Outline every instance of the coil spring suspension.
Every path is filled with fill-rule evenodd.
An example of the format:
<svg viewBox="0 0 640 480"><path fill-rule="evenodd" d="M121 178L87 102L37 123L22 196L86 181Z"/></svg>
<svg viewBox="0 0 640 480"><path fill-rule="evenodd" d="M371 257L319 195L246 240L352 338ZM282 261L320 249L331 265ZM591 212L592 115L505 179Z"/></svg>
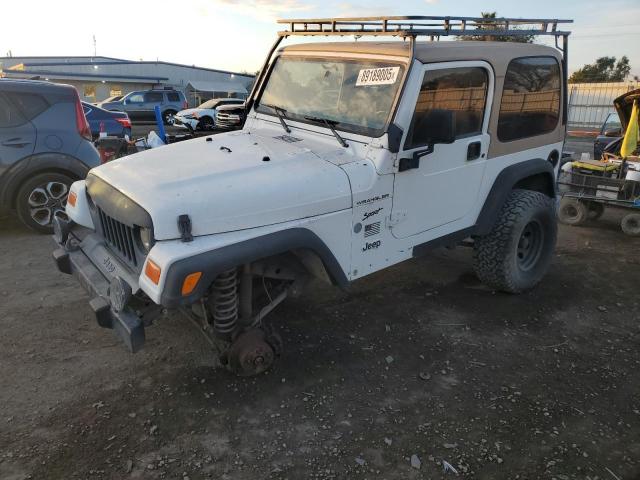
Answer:
<svg viewBox="0 0 640 480"><path fill-rule="evenodd" d="M212 294L209 301L212 313L214 330L219 334L226 335L231 335L236 328L238 317L238 282L237 269L233 268L220 274L213 283L212 288Z"/></svg>

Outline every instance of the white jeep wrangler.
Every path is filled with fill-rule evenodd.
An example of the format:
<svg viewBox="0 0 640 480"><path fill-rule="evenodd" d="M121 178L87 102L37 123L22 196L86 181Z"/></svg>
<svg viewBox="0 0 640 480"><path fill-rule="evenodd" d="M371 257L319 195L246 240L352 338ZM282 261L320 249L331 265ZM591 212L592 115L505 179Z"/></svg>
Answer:
<svg viewBox="0 0 640 480"><path fill-rule="evenodd" d="M434 247L453 245L467 238L473 239L475 269L479 278L497 290L516 293L532 288L542 279L551 261L556 239L555 179L566 128L566 54L568 33L556 29L561 20L479 19L445 17L386 17L357 19L287 20L289 29L280 33L247 103L247 119L242 130L182 142L120 159L92 170L85 181L73 183L67 206L69 221L57 221L55 260L60 271L75 275L92 297L90 304L101 326L114 328L133 352L144 344L144 328L165 309L180 309L222 349L222 361L239 374L256 374L270 367L281 343L264 317L312 278L342 286L377 271L419 255ZM562 49L526 43L457 41L416 41L417 36L524 35L533 33L563 39ZM308 43L278 49L281 39L299 35L368 35L400 37L403 41Z"/></svg>

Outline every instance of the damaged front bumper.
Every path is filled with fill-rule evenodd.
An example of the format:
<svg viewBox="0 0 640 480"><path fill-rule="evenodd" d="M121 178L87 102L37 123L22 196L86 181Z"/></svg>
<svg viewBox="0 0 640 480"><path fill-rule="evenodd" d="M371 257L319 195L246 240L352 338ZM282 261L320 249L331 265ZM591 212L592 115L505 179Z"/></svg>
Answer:
<svg viewBox="0 0 640 480"><path fill-rule="evenodd" d="M59 247L53 253L53 258L60 272L74 276L91 298L89 303L99 325L105 328L113 329L130 351L134 353L141 349L145 341L145 325L141 317L135 313L129 304L132 298L131 275L126 273L126 268L113 255L109 256L106 247L100 243L92 231L57 218L56 220L54 239ZM95 265L98 261L102 261L106 268L114 273L109 275Z"/></svg>

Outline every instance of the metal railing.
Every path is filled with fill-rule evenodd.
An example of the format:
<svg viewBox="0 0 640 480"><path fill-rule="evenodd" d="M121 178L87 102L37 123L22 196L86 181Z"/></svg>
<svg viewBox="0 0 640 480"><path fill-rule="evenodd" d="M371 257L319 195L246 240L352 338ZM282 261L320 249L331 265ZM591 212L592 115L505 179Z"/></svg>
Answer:
<svg viewBox="0 0 640 480"><path fill-rule="evenodd" d="M442 36L521 36L538 35L559 37L569 35L570 32L559 30L558 25L572 23L573 20L545 19L501 18L432 16L385 16L383 17L372 17L289 19L280 19L277 23L288 25L289 29L278 32L278 36L351 35L394 36L406 37L427 36L435 38Z"/></svg>

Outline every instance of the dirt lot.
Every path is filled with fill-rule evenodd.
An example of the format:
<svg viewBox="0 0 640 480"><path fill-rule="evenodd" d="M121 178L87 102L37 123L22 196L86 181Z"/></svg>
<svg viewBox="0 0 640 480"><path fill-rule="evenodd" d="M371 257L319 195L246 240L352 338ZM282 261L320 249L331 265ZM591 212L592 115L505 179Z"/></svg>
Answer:
<svg viewBox="0 0 640 480"><path fill-rule="evenodd" d="M618 229L616 212L587 228L561 228L557 254L547 280L533 292L519 296L502 295L482 287L472 274L469 249L444 250L390 269L354 284L348 292L322 287L286 303L276 311L287 348L274 370L257 378L239 379L217 368L203 341L180 316L168 316L149 329L146 349L135 355L127 354L110 331L99 328L91 316L86 297L74 280L55 271L50 259L51 239L27 232L11 219L0 220L0 406L0 477L4 479L156 479L455 478L455 473L443 473L443 459L466 478L640 479L640 240L624 236Z"/></svg>

